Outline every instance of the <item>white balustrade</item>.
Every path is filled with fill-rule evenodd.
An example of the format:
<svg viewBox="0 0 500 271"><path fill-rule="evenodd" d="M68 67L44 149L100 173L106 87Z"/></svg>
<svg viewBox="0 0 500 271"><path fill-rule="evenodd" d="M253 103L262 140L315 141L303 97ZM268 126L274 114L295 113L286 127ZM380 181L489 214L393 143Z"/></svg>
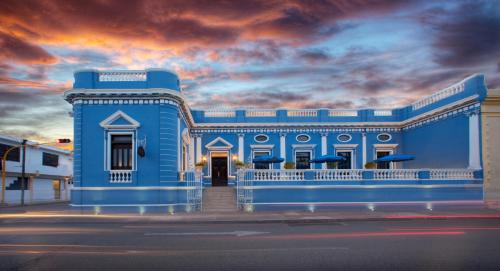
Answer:
<svg viewBox="0 0 500 271"><path fill-rule="evenodd" d="M444 89L429 96L423 98L417 101L412 104L412 109L415 110L419 109L426 106L451 96L464 91L465 87L464 80L461 82Z"/></svg>
<svg viewBox="0 0 500 271"><path fill-rule="evenodd" d="M234 117L236 116L236 112L233 110L206 110L208 111L204 111L204 116L207 117Z"/></svg>
<svg viewBox="0 0 500 271"><path fill-rule="evenodd" d="M295 180L297 181L304 180L304 170L254 170L254 180L284 181L291 180Z"/></svg>
<svg viewBox="0 0 500 271"><path fill-rule="evenodd" d="M103 72L99 72L99 81L105 82L126 81L146 81L147 79L147 75L146 71L114 71L110 72L102 71Z"/></svg>
<svg viewBox="0 0 500 271"><path fill-rule="evenodd" d="M302 110L288 110L287 112L287 116L290 117L316 117L318 112L317 110L311 109L304 109Z"/></svg>
<svg viewBox="0 0 500 271"><path fill-rule="evenodd" d="M392 116L392 110L374 110L374 116Z"/></svg>
<svg viewBox="0 0 500 271"><path fill-rule="evenodd" d="M358 116L358 111L356 110L329 110L328 115L331 117L354 117Z"/></svg>
<svg viewBox="0 0 500 271"><path fill-rule="evenodd" d="M358 169L338 169L334 170L316 170L315 173L315 180L322 180L326 181L331 180L360 180L363 178L362 174L362 170Z"/></svg>
<svg viewBox="0 0 500 271"><path fill-rule="evenodd" d="M109 179L110 183L131 183L132 181L132 171L130 170L113 170L109 172Z"/></svg>
<svg viewBox="0 0 500 271"><path fill-rule="evenodd" d="M430 169L430 179L439 180L446 180L450 179L457 180L469 180L474 179L474 170L472 169Z"/></svg>
<svg viewBox="0 0 500 271"><path fill-rule="evenodd" d="M268 109L256 110L249 109L245 111L245 116L248 117L275 117L276 115L276 111L272 109Z"/></svg>
<svg viewBox="0 0 500 271"><path fill-rule="evenodd" d="M377 170L373 170L373 179L376 180L413 180L418 179L418 172L421 170L415 169L416 170L410 169L375 169Z"/></svg>

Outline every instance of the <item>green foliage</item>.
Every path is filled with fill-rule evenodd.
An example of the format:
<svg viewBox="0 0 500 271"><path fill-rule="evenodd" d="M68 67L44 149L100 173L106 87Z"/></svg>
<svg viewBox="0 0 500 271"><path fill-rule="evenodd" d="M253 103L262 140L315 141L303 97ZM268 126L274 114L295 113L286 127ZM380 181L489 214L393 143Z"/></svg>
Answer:
<svg viewBox="0 0 500 271"><path fill-rule="evenodd" d="M246 165L243 161L237 160L236 162L235 160L235 165L237 169L247 168L245 167L247 167L247 163Z"/></svg>
<svg viewBox="0 0 500 271"><path fill-rule="evenodd" d="M327 169L333 169L337 168L337 166L338 162L326 162L327 166Z"/></svg>
<svg viewBox="0 0 500 271"><path fill-rule="evenodd" d="M288 162L285 162L284 167L286 169L295 169L295 163L290 161L286 161Z"/></svg>

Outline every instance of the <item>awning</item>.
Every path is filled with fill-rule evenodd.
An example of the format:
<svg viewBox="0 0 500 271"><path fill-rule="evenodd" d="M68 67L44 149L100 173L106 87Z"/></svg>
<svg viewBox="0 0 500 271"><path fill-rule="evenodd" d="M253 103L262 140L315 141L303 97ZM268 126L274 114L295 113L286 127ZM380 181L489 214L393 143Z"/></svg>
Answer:
<svg viewBox="0 0 500 271"><path fill-rule="evenodd" d="M393 155L388 155L375 160L373 162L377 163L390 162L400 162L414 160L416 157L414 155L400 154L391 154Z"/></svg>
<svg viewBox="0 0 500 271"><path fill-rule="evenodd" d="M325 163L334 162L345 161L346 159L345 157L334 155L324 155L310 160L311 163Z"/></svg>

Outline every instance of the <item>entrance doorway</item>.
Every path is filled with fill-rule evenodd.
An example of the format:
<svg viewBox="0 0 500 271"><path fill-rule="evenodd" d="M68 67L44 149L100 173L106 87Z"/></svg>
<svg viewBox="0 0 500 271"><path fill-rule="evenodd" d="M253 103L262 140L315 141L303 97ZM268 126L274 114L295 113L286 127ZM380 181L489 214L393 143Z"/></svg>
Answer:
<svg viewBox="0 0 500 271"><path fill-rule="evenodd" d="M227 186L228 184L228 164L227 157L212 157L211 160L211 170L212 186Z"/></svg>

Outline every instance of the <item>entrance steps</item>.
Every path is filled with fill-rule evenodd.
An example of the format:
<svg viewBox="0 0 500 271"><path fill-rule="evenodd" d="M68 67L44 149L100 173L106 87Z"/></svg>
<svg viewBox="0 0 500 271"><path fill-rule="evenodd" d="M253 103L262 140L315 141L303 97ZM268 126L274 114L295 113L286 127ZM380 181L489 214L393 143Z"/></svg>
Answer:
<svg viewBox="0 0 500 271"><path fill-rule="evenodd" d="M203 189L203 197L202 212L237 212L236 195L236 190L232 187L208 187Z"/></svg>

